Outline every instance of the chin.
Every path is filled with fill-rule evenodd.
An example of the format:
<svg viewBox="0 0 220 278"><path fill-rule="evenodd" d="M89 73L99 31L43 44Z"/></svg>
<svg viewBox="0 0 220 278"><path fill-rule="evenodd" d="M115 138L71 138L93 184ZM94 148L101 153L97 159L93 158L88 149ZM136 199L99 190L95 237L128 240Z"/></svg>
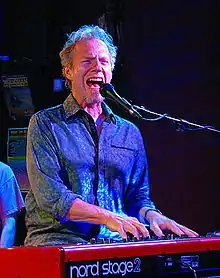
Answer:
<svg viewBox="0 0 220 278"><path fill-rule="evenodd" d="M88 104L95 104L102 103L104 99L102 96L98 96L100 97L87 97L85 98L85 102Z"/></svg>
<svg viewBox="0 0 220 278"><path fill-rule="evenodd" d="M102 103L104 99L99 92L95 92L95 93L90 94L90 96L85 97L85 100L87 104L89 104Z"/></svg>

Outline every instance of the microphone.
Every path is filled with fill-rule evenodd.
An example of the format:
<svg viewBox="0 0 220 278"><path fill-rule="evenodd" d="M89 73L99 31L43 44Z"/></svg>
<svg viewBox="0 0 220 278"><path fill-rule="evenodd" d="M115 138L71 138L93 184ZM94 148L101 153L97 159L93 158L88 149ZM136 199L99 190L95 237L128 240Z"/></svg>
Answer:
<svg viewBox="0 0 220 278"><path fill-rule="evenodd" d="M130 103L125 99L119 96L115 90L112 84L108 83L102 83L100 86L100 94L104 97L109 97L115 101L115 102L119 104L128 112L133 116L138 118L142 118L141 114L133 107L131 103Z"/></svg>

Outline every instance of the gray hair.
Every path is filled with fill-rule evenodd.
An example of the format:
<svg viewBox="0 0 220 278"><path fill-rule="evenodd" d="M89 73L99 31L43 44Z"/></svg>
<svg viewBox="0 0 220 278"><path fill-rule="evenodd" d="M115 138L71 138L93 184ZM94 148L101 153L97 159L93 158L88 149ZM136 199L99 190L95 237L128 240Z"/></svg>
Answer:
<svg viewBox="0 0 220 278"><path fill-rule="evenodd" d="M72 65L73 55L72 57L72 52L77 41L85 39L85 40L94 39L92 38L98 39L105 43L107 47L110 54L111 60L112 70L114 69L116 60L117 52L117 46L114 45L112 36L105 30L99 27L100 26L90 25L84 25L79 28L76 32L73 32L69 35L67 40L62 50L59 54L61 59L62 71L65 78L64 69L64 68L69 67ZM69 84L68 80L67 81Z"/></svg>

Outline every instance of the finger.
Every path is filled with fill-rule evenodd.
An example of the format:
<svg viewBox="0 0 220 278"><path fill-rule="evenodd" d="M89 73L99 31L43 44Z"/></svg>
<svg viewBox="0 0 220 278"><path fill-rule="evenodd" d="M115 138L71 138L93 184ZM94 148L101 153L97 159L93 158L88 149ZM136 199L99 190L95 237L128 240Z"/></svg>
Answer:
<svg viewBox="0 0 220 278"><path fill-rule="evenodd" d="M179 228L183 231L183 233L189 236L190 237L194 237L199 236L199 234L192 230L182 225L178 224Z"/></svg>
<svg viewBox="0 0 220 278"><path fill-rule="evenodd" d="M165 236L157 223L153 222L150 226L150 228L157 237L161 237Z"/></svg>
<svg viewBox="0 0 220 278"><path fill-rule="evenodd" d="M120 225L118 229L117 230L117 231L123 239L127 239L127 235L125 229L124 231L123 225Z"/></svg>
<svg viewBox="0 0 220 278"><path fill-rule="evenodd" d="M171 220L167 223L166 228L166 230L168 230L179 236L180 236L186 233L181 229L180 225L175 222L176 221Z"/></svg>
<svg viewBox="0 0 220 278"><path fill-rule="evenodd" d="M134 237L139 238L140 236L139 230L136 228L137 227L129 223L126 223L125 227L124 225L124 230L129 233L133 235Z"/></svg>
<svg viewBox="0 0 220 278"><path fill-rule="evenodd" d="M137 228L138 234L138 238L143 237L148 237L150 236L149 232L144 224L140 222L135 218L132 218L133 222L132 220L132 225L135 226L136 230Z"/></svg>
<svg viewBox="0 0 220 278"><path fill-rule="evenodd" d="M139 233L139 237L143 236L144 237L149 237L150 236L149 232L145 226L145 225L141 223L137 223L136 228L137 228Z"/></svg>
<svg viewBox="0 0 220 278"><path fill-rule="evenodd" d="M190 237L194 237L198 235L197 233L189 229L184 226L179 224L174 221L171 220L167 225L167 229L172 232L179 236L184 235L184 234L189 236Z"/></svg>

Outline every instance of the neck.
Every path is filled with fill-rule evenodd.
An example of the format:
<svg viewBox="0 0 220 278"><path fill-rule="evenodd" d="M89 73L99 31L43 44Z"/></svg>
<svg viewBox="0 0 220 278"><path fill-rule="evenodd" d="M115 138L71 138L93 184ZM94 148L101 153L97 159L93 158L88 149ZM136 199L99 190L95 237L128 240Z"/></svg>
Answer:
<svg viewBox="0 0 220 278"><path fill-rule="evenodd" d="M93 118L94 122L96 122L98 118L102 113L102 109L101 102L95 103L90 103L88 104L85 100L79 99L76 95L75 97L73 93L73 95L74 97L81 107Z"/></svg>
<svg viewBox="0 0 220 278"><path fill-rule="evenodd" d="M102 113L102 110L101 103L96 103L92 104L88 104L84 107L83 107L86 112L91 115L91 116L94 120L94 122L96 122L98 118Z"/></svg>

